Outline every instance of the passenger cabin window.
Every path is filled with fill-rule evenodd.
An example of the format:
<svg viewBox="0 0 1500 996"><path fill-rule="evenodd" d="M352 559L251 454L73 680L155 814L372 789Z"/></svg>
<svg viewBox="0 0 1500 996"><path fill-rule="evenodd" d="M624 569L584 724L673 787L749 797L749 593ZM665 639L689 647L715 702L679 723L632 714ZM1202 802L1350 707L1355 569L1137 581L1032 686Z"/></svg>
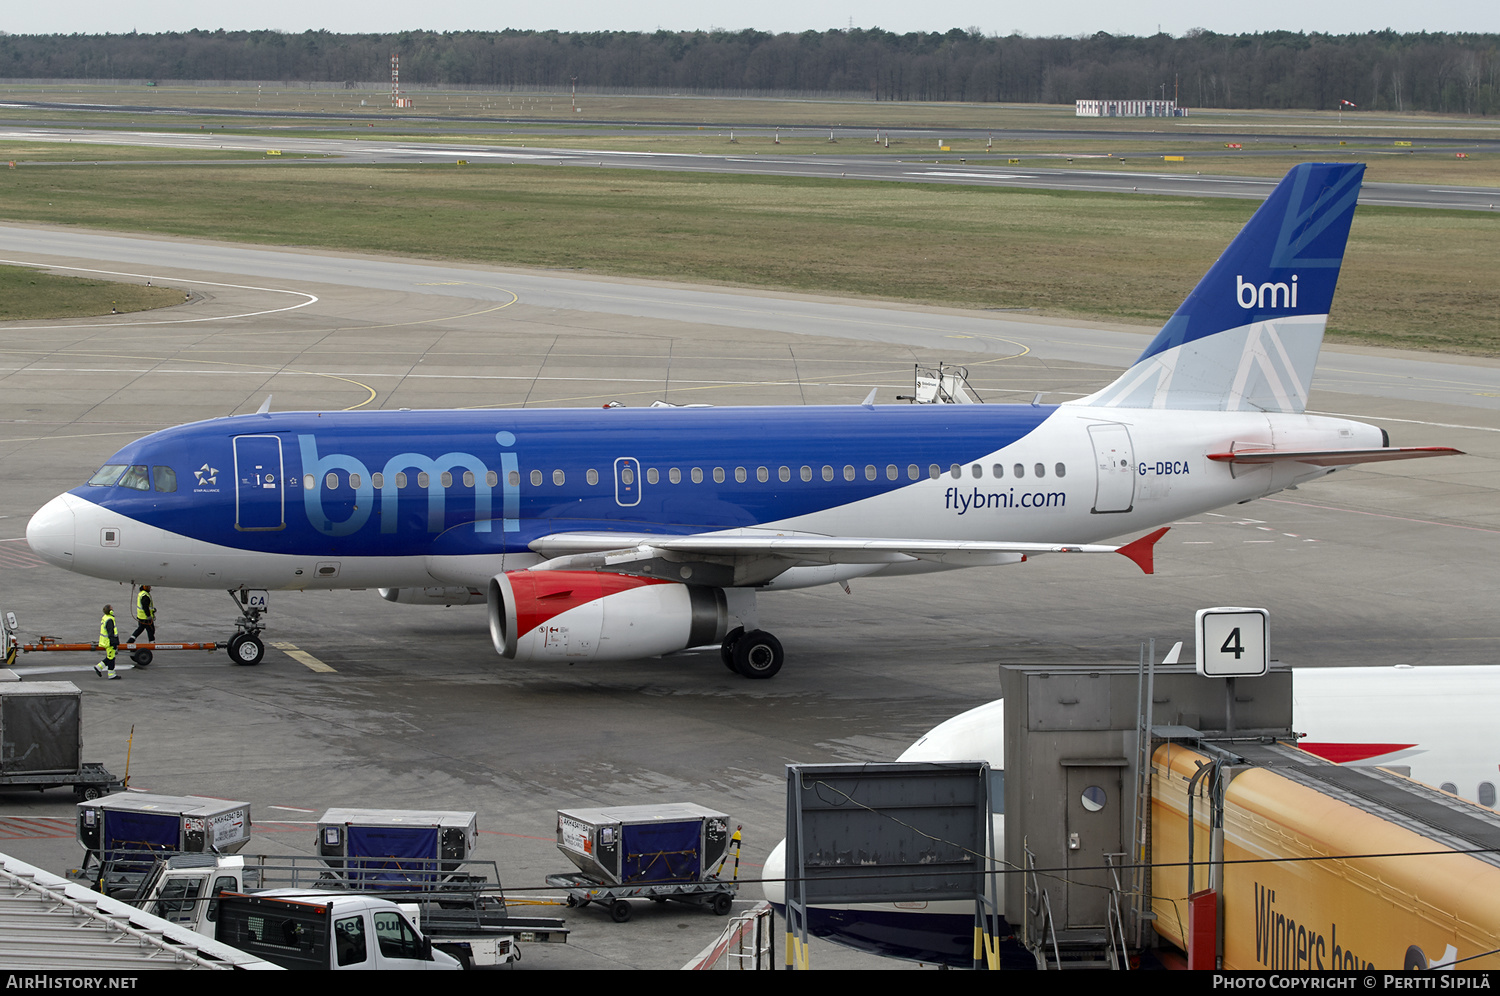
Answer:
<svg viewBox="0 0 1500 996"><path fill-rule="evenodd" d="M1024 477L1025 468L1023 464L1018 463L1014 465L1013 470L1014 476L1019 479Z"/></svg>
<svg viewBox="0 0 1500 996"><path fill-rule="evenodd" d="M1037 463L1034 467L1034 472L1036 477L1041 478L1045 477L1045 465L1041 463Z"/></svg>
<svg viewBox="0 0 1500 996"><path fill-rule="evenodd" d="M380 472L376 472L371 475L372 486L376 489L383 489L384 485L384 475Z"/></svg>
<svg viewBox="0 0 1500 996"><path fill-rule="evenodd" d="M701 468L693 467L690 474L692 483L702 483L703 477L703 472Z"/></svg>
<svg viewBox="0 0 1500 996"><path fill-rule="evenodd" d="M586 480L588 484L592 486L598 484L599 475L596 469L590 469L586 471Z"/></svg>
<svg viewBox="0 0 1500 996"><path fill-rule="evenodd" d="M843 472L844 479L847 481L854 481L856 476L855 468L851 465L845 465Z"/></svg>
<svg viewBox="0 0 1500 996"><path fill-rule="evenodd" d="M832 466L825 465L822 469L821 475L824 481L833 481L834 477L834 470Z"/></svg>
<svg viewBox="0 0 1500 996"><path fill-rule="evenodd" d="M649 468L646 473L646 477L647 483L654 485L660 482L659 472L657 468Z"/></svg>
<svg viewBox="0 0 1500 996"><path fill-rule="evenodd" d="M791 472L789 467L783 466L779 468L778 473L779 480L783 482L789 482L791 478Z"/></svg>
<svg viewBox="0 0 1500 996"><path fill-rule="evenodd" d="M507 479L508 485L512 487L520 486L521 480L519 471L515 470L508 471Z"/></svg>
<svg viewBox="0 0 1500 996"><path fill-rule="evenodd" d="M443 487L448 488L452 486L453 479L450 471L445 471L440 474L440 480ZM353 476L351 476L351 486L355 486Z"/></svg>
<svg viewBox="0 0 1500 996"><path fill-rule="evenodd" d="M357 473L351 473L349 476L349 486L353 489L358 489L361 484L361 476Z"/></svg>
<svg viewBox="0 0 1500 996"><path fill-rule="evenodd" d="M465 471L462 476L463 486L471 488L475 486L475 475L470 471Z"/></svg>
<svg viewBox="0 0 1500 996"><path fill-rule="evenodd" d="M1480 783L1478 787L1478 798L1481 805L1492 808L1496 805L1496 789L1493 783L1486 781Z"/></svg>
<svg viewBox="0 0 1500 996"><path fill-rule="evenodd" d="M315 478L310 474L304 476L304 489L310 491L315 489Z"/></svg>
<svg viewBox="0 0 1500 996"><path fill-rule="evenodd" d="M768 482L769 478L769 472L767 467L758 467L756 472L757 480L762 483Z"/></svg>
<svg viewBox="0 0 1500 996"><path fill-rule="evenodd" d="M992 473L994 478L1001 479L1004 477L1004 469L1002 464L997 463L992 466Z"/></svg>
<svg viewBox="0 0 1500 996"><path fill-rule="evenodd" d="M110 486L115 484L120 478L123 472L127 469L127 465L105 465L91 477L87 483L88 486Z"/></svg>
<svg viewBox="0 0 1500 996"><path fill-rule="evenodd" d="M340 483L336 473L330 472L325 476L325 487L330 490L336 489Z"/></svg>
<svg viewBox="0 0 1500 996"><path fill-rule="evenodd" d="M1065 476L1066 472L1065 464L1060 462L1055 465L1054 470L1057 477L1061 478Z"/></svg>
<svg viewBox="0 0 1500 996"><path fill-rule="evenodd" d="M913 464L908 466L907 471L908 478L914 481L919 479L922 474L918 465Z"/></svg>
<svg viewBox="0 0 1500 996"><path fill-rule="evenodd" d="M928 470L930 479L935 480L939 479L941 475L941 470L938 464L930 464Z"/></svg>
<svg viewBox="0 0 1500 996"><path fill-rule="evenodd" d="M552 481L555 486L563 486L565 483L565 472L561 469L555 469L552 474Z"/></svg>
<svg viewBox="0 0 1500 996"><path fill-rule="evenodd" d="M430 480L428 473L424 471L418 473L417 482L418 487L425 490L429 488Z"/></svg>
<svg viewBox="0 0 1500 996"><path fill-rule="evenodd" d="M983 477L983 470L982 465L975 464L971 466L971 476L976 479L979 479Z"/></svg>
<svg viewBox="0 0 1500 996"><path fill-rule="evenodd" d="M715 467L713 470L713 478L716 483L723 483L725 479L725 473L723 467Z"/></svg>
<svg viewBox="0 0 1500 996"><path fill-rule="evenodd" d="M899 476L899 468L895 465L887 465L886 470L887 479L893 481L897 480Z"/></svg>
<svg viewBox="0 0 1500 996"><path fill-rule="evenodd" d="M498 485L498 475L493 470L486 473L486 485L492 488Z"/></svg>
<svg viewBox="0 0 1500 996"><path fill-rule="evenodd" d="M395 476L395 485L398 490L407 488L407 474L403 471L397 473Z"/></svg>
<svg viewBox="0 0 1500 996"><path fill-rule="evenodd" d="M533 470L530 474L530 481L532 486L537 487L542 486L543 476L541 470Z"/></svg>
<svg viewBox="0 0 1500 996"><path fill-rule="evenodd" d="M950 466L950 474L952 478L957 479L961 478L962 474L962 467L956 463Z"/></svg>
<svg viewBox="0 0 1500 996"><path fill-rule="evenodd" d="M737 467L735 470L735 478L738 483L745 483L747 480L747 470L743 467Z"/></svg>
<svg viewBox="0 0 1500 996"><path fill-rule="evenodd" d="M669 470L668 478L671 484L679 484L681 481L681 473L680 469L674 467Z"/></svg>
<svg viewBox="0 0 1500 996"><path fill-rule="evenodd" d="M175 472L172 468L165 466L152 466L152 475L156 492L163 493L174 493L177 489L177 481Z"/></svg>

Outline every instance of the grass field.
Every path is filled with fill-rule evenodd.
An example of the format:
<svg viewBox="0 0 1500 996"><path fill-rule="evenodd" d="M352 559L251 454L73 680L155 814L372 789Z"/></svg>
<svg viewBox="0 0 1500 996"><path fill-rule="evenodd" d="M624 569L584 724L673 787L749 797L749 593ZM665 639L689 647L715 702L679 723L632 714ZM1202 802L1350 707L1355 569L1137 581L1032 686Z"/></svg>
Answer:
<svg viewBox="0 0 1500 996"><path fill-rule="evenodd" d="M795 180L525 166L327 167L289 171L237 166L174 167L168 185L157 170L123 164L109 169L28 169L0 172L0 216L12 221L73 224L100 228L616 274L1150 323L1162 322L1256 207L1238 200L1135 197L845 181ZM1363 208L1358 213L1331 324L1337 338L1386 345L1500 355L1500 288L1492 275L1500 253L1500 218L1488 214Z"/></svg>
<svg viewBox="0 0 1500 996"><path fill-rule="evenodd" d="M184 291L166 287L149 287L84 278L59 276L24 267L0 266L0 321L29 320L84 317L111 313L112 309L121 313L135 312L165 307L184 302Z"/></svg>

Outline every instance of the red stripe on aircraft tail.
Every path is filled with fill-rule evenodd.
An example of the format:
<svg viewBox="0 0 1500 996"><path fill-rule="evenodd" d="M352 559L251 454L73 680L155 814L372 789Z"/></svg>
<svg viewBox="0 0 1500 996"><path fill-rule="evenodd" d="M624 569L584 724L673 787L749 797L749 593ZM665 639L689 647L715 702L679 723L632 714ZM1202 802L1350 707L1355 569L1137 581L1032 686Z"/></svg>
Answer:
<svg viewBox="0 0 1500 996"><path fill-rule="evenodd" d="M1335 763L1345 763L1378 757L1417 746L1413 744L1375 743L1313 743L1302 741L1298 745L1301 749Z"/></svg>

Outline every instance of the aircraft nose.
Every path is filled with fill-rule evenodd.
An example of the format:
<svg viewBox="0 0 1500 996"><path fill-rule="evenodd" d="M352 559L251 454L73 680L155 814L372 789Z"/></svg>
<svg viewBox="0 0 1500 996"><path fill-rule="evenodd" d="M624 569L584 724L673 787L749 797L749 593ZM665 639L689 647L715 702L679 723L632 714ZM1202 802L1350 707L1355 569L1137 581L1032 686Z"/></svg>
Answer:
<svg viewBox="0 0 1500 996"><path fill-rule="evenodd" d="M67 569L73 569L76 528L71 495L63 494L51 500L33 515L28 524L26 532L27 541L32 550L49 563Z"/></svg>

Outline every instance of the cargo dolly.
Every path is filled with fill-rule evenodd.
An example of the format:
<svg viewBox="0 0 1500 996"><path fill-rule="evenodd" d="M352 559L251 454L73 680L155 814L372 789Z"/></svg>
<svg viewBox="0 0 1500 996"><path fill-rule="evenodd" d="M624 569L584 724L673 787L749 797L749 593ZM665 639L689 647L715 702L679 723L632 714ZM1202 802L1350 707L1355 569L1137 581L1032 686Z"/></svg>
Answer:
<svg viewBox="0 0 1500 996"><path fill-rule="evenodd" d="M631 919L632 909L629 899L647 899L656 903L673 901L710 908L718 916L728 915L738 890L738 883L710 877L690 882L657 882L611 885L578 873L550 874L546 879L547 885L566 890L568 907L581 908L595 902L607 907L613 920L619 924Z"/></svg>
<svg viewBox="0 0 1500 996"><path fill-rule="evenodd" d="M85 762L77 769L71 772L36 774L0 773L0 791L20 789L34 789L39 792L54 788L70 786L78 800L96 800L106 795L125 790L127 782L105 769L103 765L95 762Z"/></svg>
<svg viewBox="0 0 1500 996"><path fill-rule="evenodd" d="M606 906L615 922L627 922L632 915L631 899L645 899L658 903L672 901L709 908L719 915L728 915L738 890L738 831L731 837L727 815L688 802L566 810L557 811L557 847L580 871L547 876L547 885L566 890L568 906L581 907L596 903ZM734 878L718 877L732 846L735 852Z"/></svg>

